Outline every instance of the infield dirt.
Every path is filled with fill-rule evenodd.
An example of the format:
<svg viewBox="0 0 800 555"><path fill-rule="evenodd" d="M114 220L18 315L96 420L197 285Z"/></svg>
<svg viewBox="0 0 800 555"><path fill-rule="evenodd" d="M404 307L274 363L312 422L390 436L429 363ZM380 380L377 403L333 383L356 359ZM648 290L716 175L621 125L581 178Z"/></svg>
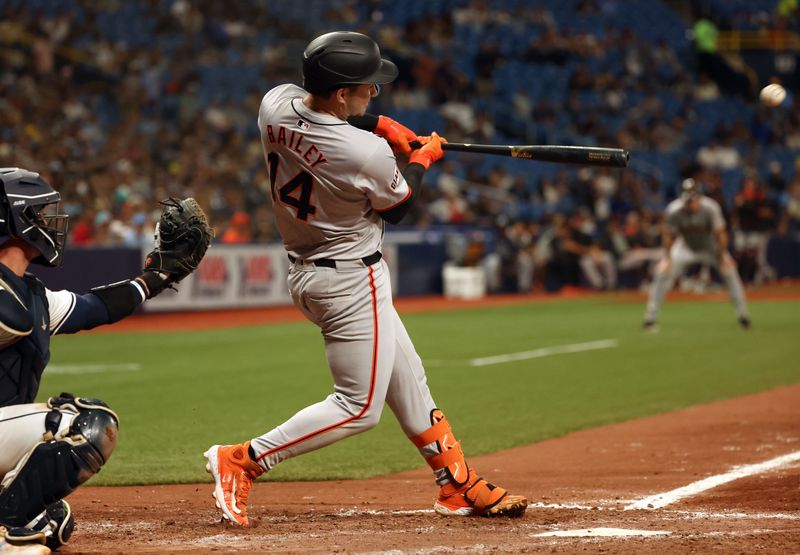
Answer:
<svg viewBox="0 0 800 555"><path fill-rule="evenodd" d="M737 465L758 463L800 450L800 384L576 433L519 448L469 459L482 475L514 492L526 495L531 504L524 518L512 520L440 517L430 510L436 489L427 468L366 480L319 482L257 482L251 494L249 511L253 526L246 530L221 523L211 497L212 483L161 486L80 488L70 498L77 520L75 536L62 553L525 553L529 552L682 553L800 552L800 463L733 481L655 510L623 510L631 502L726 472ZM122 321L104 332L183 330L300 320L300 313L292 307L212 312L209 319L173 313L146 315ZM427 298L398 300L398 310L405 313L463 309L491 305L546 302L587 295L569 290L562 295L497 296L478 302ZM603 528L662 532L654 536L541 537L548 532ZM798 301L800 288L796 284L747 293L750 299ZM702 296L687 294L671 296L683 300L723 301L724 293ZM614 302L642 302L641 294L614 294ZM201 452L197 464L205 464Z"/></svg>
<svg viewBox="0 0 800 555"><path fill-rule="evenodd" d="M630 502L730 470L735 465L757 463L800 450L800 384L572 434L525 447L470 459L485 477L527 497L532 504L523 518L514 520L440 517L430 511L435 489L429 471L422 469L369 480L328 482L258 482L252 491L249 510L254 526L246 530L221 523L210 495L211 483L170 486L81 488L69 498L77 517L77 530L65 553L295 553L604 552L608 553L741 552L783 553L800 551L800 463L735 481L656 510L623 510ZM615 528L665 532L669 534L649 537L538 537L542 533L590 528Z"/></svg>

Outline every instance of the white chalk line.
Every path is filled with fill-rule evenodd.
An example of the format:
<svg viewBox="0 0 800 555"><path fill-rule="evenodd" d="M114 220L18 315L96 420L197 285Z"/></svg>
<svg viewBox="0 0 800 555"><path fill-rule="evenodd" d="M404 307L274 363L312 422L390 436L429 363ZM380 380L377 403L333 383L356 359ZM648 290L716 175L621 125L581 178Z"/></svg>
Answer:
<svg viewBox="0 0 800 555"><path fill-rule="evenodd" d="M614 348L618 346L619 342L615 339L604 339L595 341L547 347L527 351L470 359L469 365L477 367L499 364L510 362L540 358L554 355L574 353L595 350Z"/></svg>
<svg viewBox="0 0 800 555"><path fill-rule="evenodd" d="M370 516L393 515L403 515L432 514L436 512L432 509L393 510L389 511L369 509L350 508L352 509L342 509L333 514L334 516L343 517ZM527 508L542 509L583 510L590 510L597 511L606 509L603 504L613 503L610 501L603 501L593 505L582 503L556 503L530 502ZM614 508L608 507L607 510L615 510ZM619 504L619 501L614 502Z"/></svg>
<svg viewBox="0 0 800 555"><path fill-rule="evenodd" d="M530 537L636 537L667 536L673 532L665 531L657 531L632 529L610 528L599 527L597 528L553 531L535 534L531 534Z"/></svg>
<svg viewBox="0 0 800 555"><path fill-rule="evenodd" d="M714 512L675 510L668 510L663 513L682 519L726 519L757 520L762 519L785 520L800 520L800 513L761 512L755 513L731 512ZM551 503L539 502L529 502L528 509L549 509L597 512L601 511L614 512L621 510L628 510L627 507L619 507L619 503L634 503L635 500L630 499L626 500L600 500L594 503L582 502ZM384 510L354 508L348 509L342 509L332 514L338 517L379 516L391 515L396 516L411 515L434 514L434 509Z"/></svg>
<svg viewBox="0 0 800 555"><path fill-rule="evenodd" d="M91 364L51 364L46 367L45 372L51 374L86 374L95 373L118 372L132 372L141 370L141 365L137 363L113 364L107 364L103 363Z"/></svg>
<svg viewBox="0 0 800 555"><path fill-rule="evenodd" d="M619 346L618 339L603 339L595 341L546 347L528 351L481 357L465 360L453 360L427 359L423 360L425 367L453 366L466 365L477 367L545 357L555 355L612 348Z"/></svg>
<svg viewBox="0 0 800 555"><path fill-rule="evenodd" d="M728 472L709 477L670 491L646 497L626 506L624 510L660 509L682 499L739 479L766 472L779 469L800 460L800 450L759 463L737 466Z"/></svg>
<svg viewBox="0 0 800 555"><path fill-rule="evenodd" d="M800 513L763 513L765 512L753 513L731 512L730 513L722 512L684 511L671 510L667 513L678 515L683 519L705 519L758 520L800 520Z"/></svg>
<svg viewBox="0 0 800 555"><path fill-rule="evenodd" d="M451 544L447 546L434 546L426 548L410 549L405 548L401 550L399 549L394 549L382 551L376 551L358 552L357 555L426 555L449 554L454 553L454 548ZM459 552L468 553L474 552L483 553L494 546L483 544L474 544L466 546L459 546Z"/></svg>

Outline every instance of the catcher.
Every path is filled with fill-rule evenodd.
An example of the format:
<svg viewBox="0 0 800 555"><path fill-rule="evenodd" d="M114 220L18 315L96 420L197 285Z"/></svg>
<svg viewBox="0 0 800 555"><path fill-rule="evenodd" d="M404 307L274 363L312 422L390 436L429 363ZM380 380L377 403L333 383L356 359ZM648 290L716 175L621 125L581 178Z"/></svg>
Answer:
<svg viewBox="0 0 800 555"><path fill-rule="evenodd" d="M167 201L156 231L155 249L147 256L143 273L133 279L99 287L83 295L64 290L52 291L26 271L30 263L60 266L65 246L68 216L59 212L60 195L38 173L16 168L0 168L0 446L0 553L48 553L67 542L75 525L70 507L64 498L98 471L107 462L117 442L119 418L107 404L97 399L77 397L64 393L43 403L34 403L42 375L50 358L50 337L55 334L74 333L117 321L133 313L140 304L188 276L201 262L212 236L206 216L193 199Z"/></svg>

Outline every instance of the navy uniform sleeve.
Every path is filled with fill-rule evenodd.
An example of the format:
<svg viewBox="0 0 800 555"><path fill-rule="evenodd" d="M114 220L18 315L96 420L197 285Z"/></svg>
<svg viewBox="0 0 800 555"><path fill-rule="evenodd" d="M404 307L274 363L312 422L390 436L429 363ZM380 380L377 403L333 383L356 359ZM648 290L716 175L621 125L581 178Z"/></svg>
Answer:
<svg viewBox="0 0 800 555"><path fill-rule="evenodd" d="M114 295L109 301L109 295L99 294L97 290L81 295L65 290L55 291L46 290L50 314L50 335L75 333L84 330L88 330L101 325L112 323L132 313L146 298L145 292L137 281L130 281L106 287L114 291Z"/></svg>

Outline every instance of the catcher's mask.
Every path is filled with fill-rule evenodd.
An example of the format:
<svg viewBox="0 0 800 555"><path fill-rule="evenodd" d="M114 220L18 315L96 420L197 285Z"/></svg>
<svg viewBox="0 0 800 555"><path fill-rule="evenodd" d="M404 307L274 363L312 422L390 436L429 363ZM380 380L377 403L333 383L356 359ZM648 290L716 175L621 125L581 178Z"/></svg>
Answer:
<svg viewBox="0 0 800 555"><path fill-rule="evenodd" d="M60 266L66 241L69 216L60 212L60 195L37 173L18 168L0 168L0 244L11 237L15 237L34 247L41 254L30 262L52 267Z"/></svg>
<svg viewBox="0 0 800 555"><path fill-rule="evenodd" d="M393 62L381 58L380 48L373 39L360 33L352 32L331 32L320 36L309 43L303 54L303 87L312 94L323 95L337 88L349 85L370 84L378 86L392 82L398 75L398 68Z"/></svg>

